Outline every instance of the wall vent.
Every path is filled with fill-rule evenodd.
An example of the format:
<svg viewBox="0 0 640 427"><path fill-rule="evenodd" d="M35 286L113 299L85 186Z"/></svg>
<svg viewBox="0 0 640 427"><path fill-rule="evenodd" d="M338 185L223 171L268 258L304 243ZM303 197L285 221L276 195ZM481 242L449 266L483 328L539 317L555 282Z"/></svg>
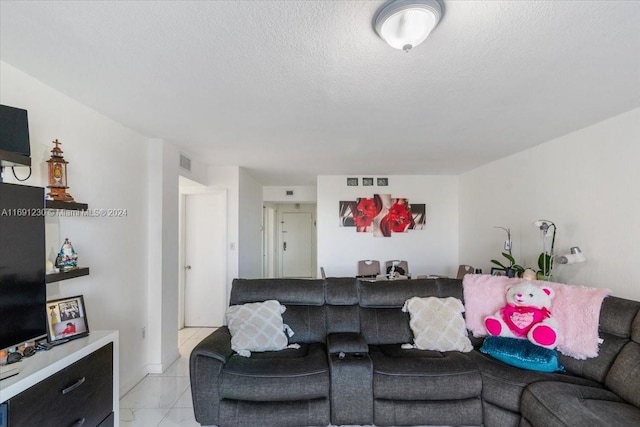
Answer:
<svg viewBox="0 0 640 427"><path fill-rule="evenodd" d="M190 172L191 170L191 159L181 154L180 157L180 167Z"/></svg>
<svg viewBox="0 0 640 427"><path fill-rule="evenodd" d="M294 191L292 190L286 190L286 196L292 196L294 195Z"/></svg>

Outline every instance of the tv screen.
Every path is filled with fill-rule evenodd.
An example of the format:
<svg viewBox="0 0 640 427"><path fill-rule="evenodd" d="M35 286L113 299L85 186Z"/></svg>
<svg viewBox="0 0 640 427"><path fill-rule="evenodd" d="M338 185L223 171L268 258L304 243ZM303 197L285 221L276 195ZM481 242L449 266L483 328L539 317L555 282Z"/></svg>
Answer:
<svg viewBox="0 0 640 427"><path fill-rule="evenodd" d="M4 183L0 183L0 349L9 348L47 335L46 308L45 255L45 220L41 214L44 207L44 188Z"/></svg>
<svg viewBox="0 0 640 427"><path fill-rule="evenodd" d="M30 157L30 144L27 112L26 110L4 105L0 105L0 150L2 150Z"/></svg>

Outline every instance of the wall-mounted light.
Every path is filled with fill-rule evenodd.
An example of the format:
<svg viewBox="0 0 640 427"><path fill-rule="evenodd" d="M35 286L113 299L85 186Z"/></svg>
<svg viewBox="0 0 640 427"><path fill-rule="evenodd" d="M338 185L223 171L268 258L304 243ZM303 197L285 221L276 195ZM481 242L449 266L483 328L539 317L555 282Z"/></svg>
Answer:
<svg viewBox="0 0 640 427"><path fill-rule="evenodd" d="M378 13L375 19L375 29L378 35L392 47L396 49L401 49L407 52L424 41L438 24L442 16L442 6L435 0L396 0L385 5Z"/></svg>
<svg viewBox="0 0 640 427"><path fill-rule="evenodd" d="M556 227L554 223L548 220L536 220L533 225L541 230L543 238L543 252L547 251L546 250L546 237L548 232L551 227L553 227L553 231L551 247L549 254L553 255L554 244L555 242Z"/></svg>
<svg viewBox="0 0 640 427"><path fill-rule="evenodd" d="M559 264L571 264L585 262L586 258L579 247L573 247L570 249L570 253L559 256L556 259Z"/></svg>

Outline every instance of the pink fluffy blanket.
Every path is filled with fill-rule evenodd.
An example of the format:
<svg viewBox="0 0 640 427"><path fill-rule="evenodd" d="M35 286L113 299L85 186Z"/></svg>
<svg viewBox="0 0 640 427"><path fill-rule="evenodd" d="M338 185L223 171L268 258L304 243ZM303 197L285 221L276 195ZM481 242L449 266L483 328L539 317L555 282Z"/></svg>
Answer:
<svg viewBox="0 0 640 427"><path fill-rule="evenodd" d="M534 281L534 283L543 284L554 289L555 293L550 311L559 324L559 340L557 349L564 354L579 359L597 357L599 340L598 329L601 304L605 297L610 294L610 290L606 289L561 284L552 282ZM506 287L523 281L523 279L497 276L467 274L462 281L464 290L466 326L476 337L485 336L487 332L484 326L484 318L496 312L506 304Z"/></svg>

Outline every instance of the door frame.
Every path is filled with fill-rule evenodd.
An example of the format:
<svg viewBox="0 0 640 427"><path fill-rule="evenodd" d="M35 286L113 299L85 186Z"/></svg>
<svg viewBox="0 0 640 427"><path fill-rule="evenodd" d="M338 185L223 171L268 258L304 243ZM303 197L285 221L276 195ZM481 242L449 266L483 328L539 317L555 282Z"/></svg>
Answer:
<svg viewBox="0 0 640 427"><path fill-rule="evenodd" d="M186 242L185 225L186 218L185 214L186 196L196 194L215 194L222 195L225 200L225 212L227 212L227 189L216 189L202 186L186 187L180 187L179 208L179 252L178 283L178 330L185 328L185 288L186 280L185 261ZM227 253L225 249L223 262L225 273L224 272L225 282L225 297L228 298L226 282L228 261ZM228 248L228 225L225 229L225 239L224 246ZM225 213L225 224L228 224L228 218ZM229 304L225 299L225 307Z"/></svg>
<svg viewBox="0 0 640 427"><path fill-rule="evenodd" d="M288 213L311 212L312 216L312 278L316 275L318 270L317 263L317 203L313 202L284 202L280 203L274 202L263 202L263 206L275 209L276 213L276 227L271 228L266 225L266 209L263 209L263 222L262 226L263 236L263 277L269 277L264 273L268 271L269 263L274 263L275 273L274 277L278 278L282 278L282 267L281 262L283 242L282 237L282 217L283 213ZM270 252L267 247L269 241L275 242L275 247L274 254Z"/></svg>

